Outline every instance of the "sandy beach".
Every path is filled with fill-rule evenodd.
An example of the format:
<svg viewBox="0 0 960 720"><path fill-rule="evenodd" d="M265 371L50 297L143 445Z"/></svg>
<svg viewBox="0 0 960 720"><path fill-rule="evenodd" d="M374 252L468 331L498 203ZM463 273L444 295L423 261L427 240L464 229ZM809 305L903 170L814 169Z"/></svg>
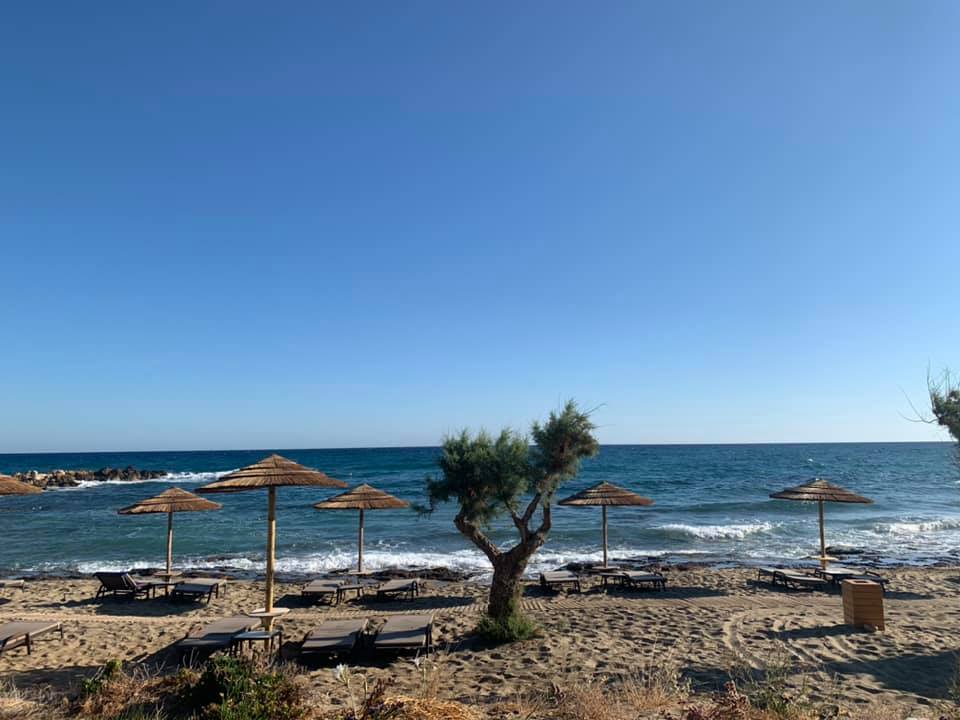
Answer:
<svg viewBox="0 0 960 720"><path fill-rule="evenodd" d="M545 593L531 582L524 595L523 607L542 627L542 636L532 640L491 649L470 636L484 606L486 588L476 583L428 581L424 593L414 601L351 600L337 607L304 605L299 596L301 584L285 583L278 586L278 604L291 610L282 620L284 657L294 661L302 634L327 618L363 616L377 621L392 613L434 613L440 650L433 658L441 697L483 703L547 691L552 685L569 686L601 679L628 678L651 668L674 668L693 683L695 691L705 693L721 688L731 667L750 669L788 668L790 686L819 703L835 701L863 708L879 702L908 714L946 699L960 645L960 568L902 568L886 571L891 580L886 599L887 629L882 632L854 631L843 624L840 594L787 592L756 583L753 569L669 568L667 592L603 591L595 581L587 582L582 593ZM197 624L256 608L262 599L263 583L237 580L208 605L174 604L160 597L152 600L94 600L96 581L51 579L31 581L24 590L4 590L0 602L0 621L50 619L64 622L65 638L40 640L29 657L22 648L0 656L0 677L22 687L46 685L65 693L112 658L172 670L171 645ZM416 693L423 676L408 656L391 660L360 655L347 662L370 679L393 677L397 691ZM318 705L336 705L344 701L330 663L302 667Z"/></svg>

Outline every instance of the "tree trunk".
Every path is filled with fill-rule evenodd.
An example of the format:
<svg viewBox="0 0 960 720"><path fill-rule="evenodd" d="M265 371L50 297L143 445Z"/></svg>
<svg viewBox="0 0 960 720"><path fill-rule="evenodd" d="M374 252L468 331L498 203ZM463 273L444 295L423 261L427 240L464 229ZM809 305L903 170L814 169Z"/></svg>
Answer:
<svg viewBox="0 0 960 720"><path fill-rule="evenodd" d="M538 543L529 542L524 544L517 545L508 552L504 553L493 562L494 570L488 602L487 614L492 618L499 621L504 621L519 611L522 578L530 558L539 546Z"/></svg>

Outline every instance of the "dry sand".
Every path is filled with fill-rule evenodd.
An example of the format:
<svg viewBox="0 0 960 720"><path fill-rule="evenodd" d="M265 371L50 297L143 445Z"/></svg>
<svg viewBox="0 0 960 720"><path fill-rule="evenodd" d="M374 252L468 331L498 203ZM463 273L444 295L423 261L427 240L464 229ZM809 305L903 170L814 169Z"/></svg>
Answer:
<svg viewBox="0 0 960 720"><path fill-rule="evenodd" d="M668 569L669 588L666 592L603 590L590 581L581 593L544 593L531 583L524 596L523 607L543 627L542 637L504 647L487 648L470 636L483 609L486 588L477 584L429 582L423 595L414 601L352 600L338 607L304 605L299 598L300 585L283 584L278 587L278 604L292 609L280 622L285 637L284 656L293 659L302 634L328 617L364 616L376 620L395 613L435 613L437 639L444 649L435 656L440 695L454 700L489 701L597 679L627 677L652 667L676 666L703 693L720 688L735 663L756 669L788 665L793 688L804 689L814 701L861 705L881 703L917 713L946 698L960 647L960 570L903 568L887 571L891 581L886 600L887 628L884 632L855 631L843 625L840 594L787 592L756 584L751 569ZM166 600L93 600L97 582L84 580L39 580L28 583L25 590L0 590L0 621L53 619L64 622L65 639L41 639L29 657L22 648L0 655L0 677L23 687L44 684L66 692L112 658L171 666L170 645L199 623L262 606L262 582L232 581L224 595L207 605L175 605ZM423 676L408 656L390 660L359 656L346 661L371 679L393 677L397 691L416 693ZM343 695L329 663L302 668L320 703L340 704Z"/></svg>

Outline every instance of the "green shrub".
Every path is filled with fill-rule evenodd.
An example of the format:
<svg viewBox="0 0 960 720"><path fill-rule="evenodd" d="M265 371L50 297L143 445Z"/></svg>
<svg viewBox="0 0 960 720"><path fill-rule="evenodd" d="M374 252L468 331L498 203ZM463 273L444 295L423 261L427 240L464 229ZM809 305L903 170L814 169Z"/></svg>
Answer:
<svg viewBox="0 0 960 720"><path fill-rule="evenodd" d="M517 611L504 619L497 619L490 616L484 616L477 626L476 631L480 637L489 642L501 644L525 640L535 637L539 631L538 627L532 620Z"/></svg>
<svg viewBox="0 0 960 720"><path fill-rule="evenodd" d="M83 679L81 685L81 690L82 696L87 697L96 695L102 691L106 683L120 676L122 672L122 662L117 659L111 659L106 664L101 667L93 677Z"/></svg>
<svg viewBox="0 0 960 720"><path fill-rule="evenodd" d="M280 670L260 668L248 659L225 656L212 659L205 667L194 685L184 689L183 697L188 710L195 713L203 720L298 720L305 716L304 698L301 689L290 676Z"/></svg>

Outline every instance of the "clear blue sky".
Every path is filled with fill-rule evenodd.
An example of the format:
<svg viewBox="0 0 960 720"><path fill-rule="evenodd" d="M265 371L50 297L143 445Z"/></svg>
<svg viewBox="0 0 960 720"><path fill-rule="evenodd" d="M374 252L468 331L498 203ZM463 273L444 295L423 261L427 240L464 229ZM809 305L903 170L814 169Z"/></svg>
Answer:
<svg viewBox="0 0 960 720"><path fill-rule="evenodd" d="M960 366L960 71L960 4L949 2L449 3L21 3L7 8L0 29L0 451L302 447L433 444L460 426L525 426L570 395L594 407L604 442L727 442L944 439L935 429L907 422L904 392L923 405L927 367Z"/></svg>

